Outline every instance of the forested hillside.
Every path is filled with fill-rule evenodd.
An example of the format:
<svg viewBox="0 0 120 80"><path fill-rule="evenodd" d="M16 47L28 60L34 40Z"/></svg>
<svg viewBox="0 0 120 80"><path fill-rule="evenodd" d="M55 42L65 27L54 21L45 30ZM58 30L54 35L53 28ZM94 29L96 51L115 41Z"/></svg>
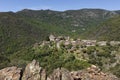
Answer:
<svg viewBox="0 0 120 80"><path fill-rule="evenodd" d="M94 39L104 40L107 40L111 41L111 40L115 41L119 41L120 39L120 16L116 16L118 17L114 17L112 18L107 20L98 26L96 27L98 28L94 29L96 31L92 31L91 29L91 34L90 32L89 37L92 37Z"/></svg>
<svg viewBox="0 0 120 80"><path fill-rule="evenodd" d="M55 36L59 35L64 36L69 36L73 38L74 39L80 38L81 39L89 39L104 40L108 41L113 40L119 41L120 39L120 19L119 15L120 15L119 11L111 11L100 9L87 9L75 10L71 10L60 12L61 11L43 10L33 10L25 9L23 10L15 13L11 12L0 12L0 68L6 67L7 66L14 65L23 66L34 58L38 59L39 55L34 55L34 50L32 49L34 44L40 42L44 40L48 40L48 38L47 38L50 34L54 34ZM49 50L48 48L48 52L46 52L45 47L42 52L50 53L49 52L52 54L49 54L50 56L46 56L50 58L51 61L51 56L53 56L58 57L59 59L58 55L63 56L67 54L60 54L56 55L52 53L51 52L52 51L56 53L55 50ZM69 55L68 60L69 63L69 57L71 60L71 58L77 61L74 57L73 55ZM81 64L80 65L76 62L74 65L80 66L82 65L82 68L87 67L85 66ZM92 63L86 63L85 61L85 65L87 65L87 66ZM68 67L69 66L63 65L64 67ZM48 63L46 63L42 65L44 66ZM42 58L40 59L44 61L44 59ZM74 68L75 67L71 67L70 69ZM53 66L51 66L49 67L53 68ZM117 48L118 50L120 49L118 48ZM61 50L60 53L62 53ZM57 64L58 65L56 62L55 65ZM70 64L68 63L67 63L65 64ZM96 63L98 66L97 62Z"/></svg>

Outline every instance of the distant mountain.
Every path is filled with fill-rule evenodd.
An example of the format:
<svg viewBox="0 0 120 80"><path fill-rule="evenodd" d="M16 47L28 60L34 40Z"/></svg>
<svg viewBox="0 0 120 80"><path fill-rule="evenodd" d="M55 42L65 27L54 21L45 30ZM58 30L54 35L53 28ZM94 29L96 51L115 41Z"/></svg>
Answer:
<svg viewBox="0 0 120 80"><path fill-rule="evenodd" d="M43 29L44 27L44 29L49 31L51 33L62 35L67 35L76 37L85 38L89 37L90 39L91 35L90 37L86 35L93 33L92 32L96 31L97 26L98 26L104 22L105 21L113 17L119 16L120 12L120 11L110 11L102 9L88 9L74 10L70 10L62 12L49 10L34 10L24 9L24 10L17 12L17 16L18 15L24 18L31 23L37 25L39 28L41 24L45 26L41 28Z"/></svg>
<svg viewBox="0 0 120 80"><path fill-rule="evenodd" d="M70 34L71 36L71 32L74 32L74 34L81 34L85 32L99 24L107 19L111 18L111 17L119 15L119 12L115 11L111 11L100 9L88 9L74 10L70 10L62 12L55 11L49 10L35 10L37 11L33 10L25 9L24 10L17 12L17 14L23 16L21 17L25 17L30 20L33 19L31 20L38 23L34 23L37 24L41 24L39 23L43 24L44 23L55 27L52 27L51 26L52 30L49 30L53 32L53 28L54 29L56 29L54 31L61 34L61 32L66 33L67 30L69 36ZM57 29L54 28L59 28ZM64 31L63 29L64 27ZM47 27L48 29L48 26Z"/></svg>

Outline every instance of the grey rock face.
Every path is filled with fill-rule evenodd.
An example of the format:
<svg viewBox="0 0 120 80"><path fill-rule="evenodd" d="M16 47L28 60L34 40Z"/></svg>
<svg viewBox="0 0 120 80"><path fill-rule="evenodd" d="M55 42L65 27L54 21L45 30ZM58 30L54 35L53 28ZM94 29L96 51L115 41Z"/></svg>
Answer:
<svg viewBox="0 0 120 80"><path fill-rule="evenodd" d="M40 73L41 67L39 67L39 63L37 62L35 61L37 60L33 60L32 63L31 63L27 65L23 74L22 80L39 80L40 78Z"/></svg>
<svg viewBox="0 0 120 80"><path fill-rule="evenodd" d="M32 62L27 65L23 74L22 80L46 80L46 73L45 69L41 69L43 68L39 66L39 62L38 62L35 60L32 61Z"/></svg>
<svg viewBox="0 0 120 80"><path fill-rule="evenodd" d="M46 80L47 79L46 70L44 69L42 69L40 73L40 78L41 76L40 80Z"/></svg>
<svg viewBox="0 0 120 80"><path fill-rule="evenodd" d="M50 79L53 80L73 80L73 78L71 76L69 71L63 68L61 69L57 68L59 69L54 70L52 74L50 75Z"/></svg>
<svg viewBox="0 0 120 80"><path fill-rule="evenodd" d="M46 71L47 70L43 69L39 66L39 62L38 62L35 60L32 61L32 62L27 65L23 73L22 74L22 70L21 68L13 67L8 67L1 70L0 71L0 80L120 80L120 79L119 79L115 76L111 74L105 73L102 72L97 66L93 65L90 65L92 66L84 70L76 71L69 72L69 71L63 68L59 68L52 71L54 72L48 76L47 77Z"/></svg>
<svg viewBox="0 0 120 80"><path fill-rule="evenodd" d="M111 74L104 73L101 71L100 70L97 66L93 65L86 70L77 71L71 72L71 76L75 79L73 80L119 80L117 77Z"/></svg>

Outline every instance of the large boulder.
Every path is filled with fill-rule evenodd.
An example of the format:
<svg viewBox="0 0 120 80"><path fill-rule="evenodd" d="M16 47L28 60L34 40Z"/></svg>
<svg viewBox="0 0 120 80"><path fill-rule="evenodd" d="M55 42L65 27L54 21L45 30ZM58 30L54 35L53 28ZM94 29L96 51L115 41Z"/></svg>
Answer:
<svg viewBox="0 0 120 80"><path fill-rule="evenodd" d="M61 80L61 73L59 67L57 70L56 68L50 76L50 79L53 80Z"/></svg>
<svg viewBox="0 0 120 80"><path fill-rule="evenodd" d="M0 80L20 80L21 76L21 68L13 67L8 67L6 68L5 68L1 70L0 71Z"/></svg>
<svg viewBox="0 0 120 80"><path fill-rule="evenodd" d="M62 78L61 80L74 80L70 74L70 72L66 69L62 68L61 70L61 74Z"/></svg>
<svg viewBox="0 0 120 80"><path fill-rule="evenodd" d="M27 65L24 71L23 75L22 80L46 80L47 79L46 74L46 73L45 69L41 69L43 68L39 66L39 62L38 62L35 60L32 61L32 62Z"/></svg>
<svg viewBox="0 0 120 80"><path fill-rule="evenodd" d="M73 80L120 80L120 79L119 79L114 75L106 73L103 73L97 66L93 65L86 70L75 71L71 72L71 76L75 79Z"/></svg>
<svg viewBox="0 0 120 80"><path fill-rule="evenodd" d="M71 76L69 71L63 68L62 69L58 68L57 70L56 68L50 76L50 79L53 80L73 80L73 78Z"/></svg>
<svg viewBox="0 0 120 80"><path fill-rule="evenodd" d="M41 70L40 74L41 78L40 80L46 80L47 79L46 70L45 69L41 69Z"/></svg>
<svg viewBox="0 0 120 80"><path fill-rule="evenodd" d="M32 63L30 63L27 65L23 74L22 80L40 80L40 72L42 68L40 67L39 66L39 62L38 62L35 60L33 60Z"/></svg>

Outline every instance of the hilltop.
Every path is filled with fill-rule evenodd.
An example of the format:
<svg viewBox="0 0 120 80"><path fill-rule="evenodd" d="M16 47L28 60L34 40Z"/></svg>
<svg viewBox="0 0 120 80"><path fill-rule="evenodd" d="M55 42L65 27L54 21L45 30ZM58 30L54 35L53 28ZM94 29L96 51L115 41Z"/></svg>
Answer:
<svg viewBox="0 0 120 80"><path fill-rule="evenodd" d="M47 39L41 42L41 40L39 43L35 43L32 47L30 47L24 51L15 53L5 57L2 63L1 61L1 68L6 67L6 63L8 66L12 66L15 65L19 67L23 67L24 68L26 64L35 59L40 62L40 66L47 70L46 71L47 75L51 74L54 69L59 68L65 68L69 70L70 71L74 71L86 69L86 68L91 66L93 64L99 67L102 71L114 74L115 75L118 77L120 77L119 72L120 70L119 65L120 67L119 61L120 63L120 49L119 44L120 46L120 41L102 41L90 40L86 40L78 39L80 38L74 39L69 37L63 36L58 36L50 35ZM8 59L9 62L7 62L7 60Z"/></svg>

